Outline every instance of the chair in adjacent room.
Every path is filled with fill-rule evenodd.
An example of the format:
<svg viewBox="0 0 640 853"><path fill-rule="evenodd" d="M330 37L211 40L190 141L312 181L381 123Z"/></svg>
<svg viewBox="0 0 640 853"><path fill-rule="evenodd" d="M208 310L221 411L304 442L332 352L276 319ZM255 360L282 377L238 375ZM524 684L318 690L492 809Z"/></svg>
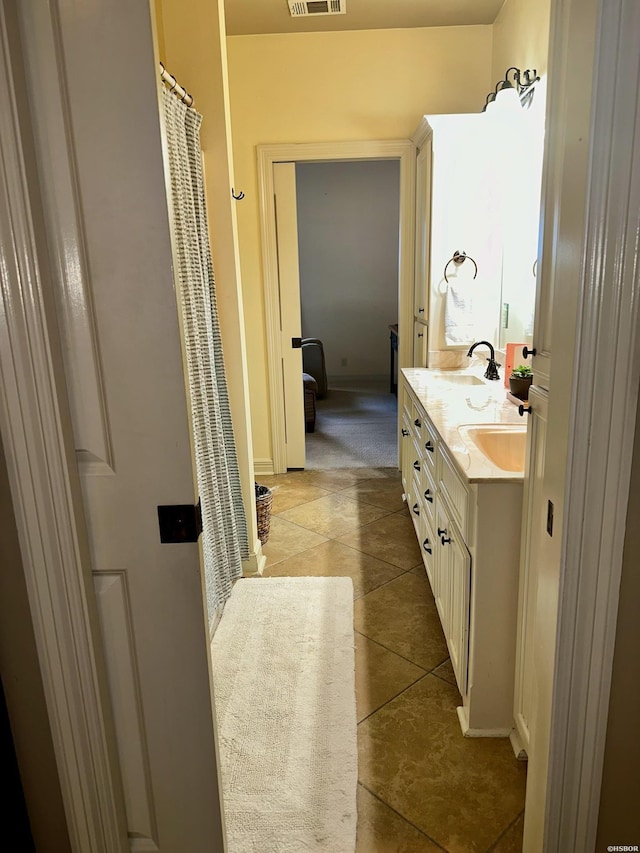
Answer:
<svg viewBox="0 0 640 853"><path fill-rule="evenodd" d="M317 383L317 396L320 400L327 394L327 378L323 345L321 340L314 338L302 338L302 350L303 372L313 377Z"/></svg>

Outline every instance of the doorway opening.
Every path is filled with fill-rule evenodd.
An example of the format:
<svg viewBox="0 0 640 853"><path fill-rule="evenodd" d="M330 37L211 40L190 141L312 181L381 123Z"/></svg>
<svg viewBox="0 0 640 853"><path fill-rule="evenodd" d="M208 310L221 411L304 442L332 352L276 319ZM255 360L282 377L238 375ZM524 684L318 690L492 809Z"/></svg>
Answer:
<svg viewBox="0 0 640 853"><path fill-rule="evenodd" d="M303 376L305 385L306 468L393 467L397 460L397 407L395 370L389 359L390 327L398 324L398 265L400 202L400 164L398 160L373 160L296 163L295 174Z"/></svg>
<svg viewBox="0 0 640 853"><path fill-rule="evenodd" d="M259 172L271 413L273 472L282 474L289 468L305 467L304 444L310 447L309 467L347 467L372 465L367 459L384 459L387 466L398 466L397 435L399 429L395 396L390 393L390 324L398 326L397 368L412 364L412 337L402 333L412 325L413 296L412 287L414 231L415 149L409 140L385 142L334 143L259 146ZM334 199L322 195L319 176L330 167L339 167L332 185L348 178L347 168L366 173L377 166L387 170L387 183L392 184L395 169L395 264L392 284L379 284L387 298L378 305L378 326L375 361L366 361L372 355L371 334L360 330L361 320L372 311L373 283L366 291L367 275L353 289L345 287L340 265L352 264L351 279L358 263L366 265L368 259L356 253L336 223L316 220L329 214L319 210ZM323 341L329 384L336 385L324 399L317 399L318 436L305 432L302 401L291 403L301 391L302 351L295 348L294 340L308 336ZM293 194L293 208L284 201L274 201L274 191L280 180L277 169L285 163L289 168L288 194ZM384 436L382 449L373 437L367 456L362 454L362 438L375 422ZM286 243L283 226L283 210L289 210L288 220L295 222L294 249ZM296 203L313 210L299 241ZM317 196L305 201L305 191L299 198L297 173L301 174L300 185L316 184ZM320 226L336 238L332 248L322 248L318 239ZM291 462L290 448L302 439L302 464ZM355 198L335 206L342 216ZM296 298L307 303L300 310L289 310ZM375 190L369 188L368 206L375 204ZM304 274L304 257L310 257L309 273ZM361 225L362 244L366 246L367 229ZM299 326L286 324L290 314ZM298 254L302 281L298 282ZM338 259L326 257L338 251ZM295 278L288 275L295 266ZM348 431L354 442L346 441ZM324 420L325 433L319 432Z"/></svg>

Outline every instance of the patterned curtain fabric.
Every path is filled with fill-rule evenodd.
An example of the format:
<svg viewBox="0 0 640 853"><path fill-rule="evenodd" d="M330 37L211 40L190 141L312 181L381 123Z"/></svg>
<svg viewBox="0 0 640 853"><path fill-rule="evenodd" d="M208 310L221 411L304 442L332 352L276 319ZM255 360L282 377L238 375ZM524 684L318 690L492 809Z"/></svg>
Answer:
<svg viewBox="0 0 640 853"><path fill-rule="evenodd" d="M206 214L199 131L202 118L193 108L188 108L167 90L163 88L162 99L168 145L173 234L175 249L175 275L180 303L190 395L198 488L202 507L203 535L202 542L209 620L229 597L234 579L241 575L241 559L248 557L248 540L224 366Z"/></svg>

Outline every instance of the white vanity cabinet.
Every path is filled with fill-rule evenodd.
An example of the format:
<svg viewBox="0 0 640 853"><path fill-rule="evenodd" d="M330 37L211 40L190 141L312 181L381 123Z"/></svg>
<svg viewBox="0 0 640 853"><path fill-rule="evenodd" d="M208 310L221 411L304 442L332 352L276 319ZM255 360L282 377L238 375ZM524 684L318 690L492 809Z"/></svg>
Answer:
<svg viewBox="0 0 640 853"><path fill-rule="evenodd" d="M403 375L400 398L403 406L402 461L403 487L447 643L462 702L458 712L463 733L468 736L508 736L513 728L513 706L521 510L522 504L522 480L485 477L481 482L470 481L464 474L429 413L429 403L422 401L409 380Z"/></svg>

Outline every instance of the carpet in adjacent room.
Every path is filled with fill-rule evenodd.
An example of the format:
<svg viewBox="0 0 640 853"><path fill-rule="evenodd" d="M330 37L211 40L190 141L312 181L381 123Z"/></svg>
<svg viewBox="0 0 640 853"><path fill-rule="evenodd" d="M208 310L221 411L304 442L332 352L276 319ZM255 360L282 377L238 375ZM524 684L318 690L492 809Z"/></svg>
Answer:
<svg viewBox="0 0 640 853"><path fill-rule="evenodd" d="M355 850L357 763L354 673L353 587L350 578L242 578L236 583L212 643L213 674L221 758L221 768L229 853L351 853Z"/></svg>

